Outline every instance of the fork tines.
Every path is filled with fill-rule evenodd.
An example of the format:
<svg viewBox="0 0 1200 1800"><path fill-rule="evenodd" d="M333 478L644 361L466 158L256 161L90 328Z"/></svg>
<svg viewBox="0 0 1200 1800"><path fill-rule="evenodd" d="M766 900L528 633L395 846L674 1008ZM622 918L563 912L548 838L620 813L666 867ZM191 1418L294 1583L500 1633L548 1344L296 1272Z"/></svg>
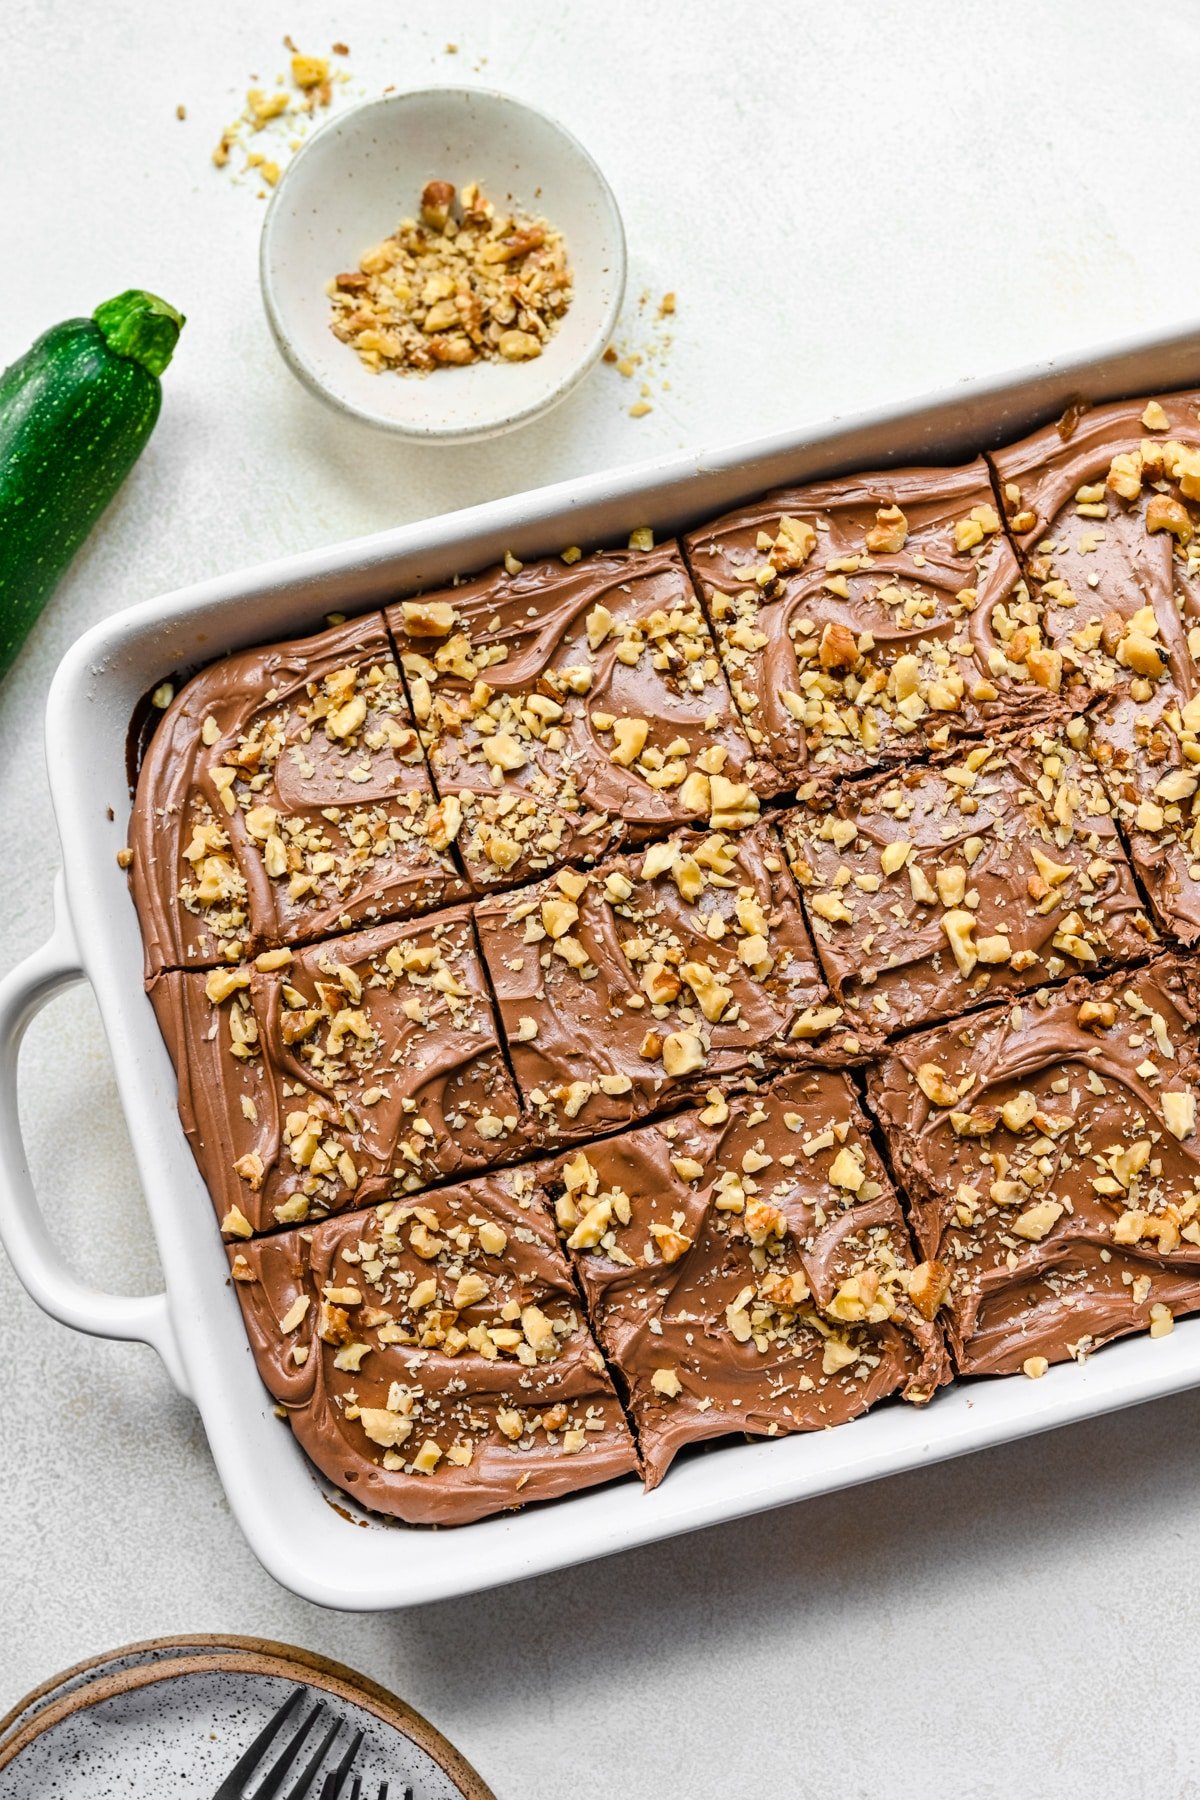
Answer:
<svg viewBox="0 0 1200 1800"><path fill-rule="evenodd" d="M340 1784L341 1777L333 1774L327 1777L321 1793L320 1800L343 1800ZM344 1800L363 1800L361 1777L356 1776L348 1795ZM389 1790L389 1783L385 1780L379 1787L377 1800L388 1800ZM403 1800L413 1800L413 1790L411 1786L405 1786Z"/></svg>
<svg viewBox="0 0 1200 1800"><path fill-rule="evenodd" d="M296 1729L264 1774L261 1769L267 1755L285 1727L296 1720L309 1689L301 1684L280 1707L244 1753L214 1795L212 1800L248 1800L247 1789L251 1782L255 1782L252 1800L309 1800L325 1759L341 1731L341 1721L331 1714L325 1699L319 1699ZM361 1729L354 1735L337 1768L329 1773L322 1785L322 1800L340 1800L344 1780L351 1769L363 1736ZM305 1762L293 1768L314 1728L324 1724L330 1721Z"/></svg>

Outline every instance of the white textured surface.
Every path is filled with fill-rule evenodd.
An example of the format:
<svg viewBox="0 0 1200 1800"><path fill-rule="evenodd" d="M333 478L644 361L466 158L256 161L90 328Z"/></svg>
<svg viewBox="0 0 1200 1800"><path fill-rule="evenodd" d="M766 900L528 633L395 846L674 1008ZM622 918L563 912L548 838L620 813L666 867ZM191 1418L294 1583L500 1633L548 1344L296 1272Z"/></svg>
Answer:
<svg viewBox="0 0 1200 1800"><path fill-rule="evenodd" d="M46 934L55 861L39 744L42 703L57 656L86 625L127 601L225 568L661 450L811 421L1194 313L1200 241L1177 224L1200 30L1194 6L1101 0L732 6L720 0L407 5L170 8L131 1L7 0L1 177L0 365L48 324L134 282L160 290L190 314L155 441L0 691L0 804L8 855L0 960L12 962ZM479 1599L371 1621L317 1612L276 1589L232 1531L197 1422L146 1350L85 1343L42 1319L0 1262L0 1709L51 1670L107 1645L164 1631L257 1631L328 1652L389 1683L448 1732L510 1800L591 1800L617 1793L689 1800L928 1794L948 1782L962 1800L1195 1792L1176 1694L1192 1663L1199 1583L1188 1547L1200 1526L1196 1396ZM254 259L262 202L211 169L206 155L254 72L273 78L285 29L307 48L346 38L361 91L471 76L528 96L561 116L598 158L618 192L631 242L631 291L679 291L668 391L636 422L631 384L602 368L551 418L499 443L450 451L404 449L323 411L278 363L258 306ZM31 1163L68 1256L98 1281L149 1292L156 1270L94 1009L74 994L46 1012L28 1038L22 1092Z"/></svg>

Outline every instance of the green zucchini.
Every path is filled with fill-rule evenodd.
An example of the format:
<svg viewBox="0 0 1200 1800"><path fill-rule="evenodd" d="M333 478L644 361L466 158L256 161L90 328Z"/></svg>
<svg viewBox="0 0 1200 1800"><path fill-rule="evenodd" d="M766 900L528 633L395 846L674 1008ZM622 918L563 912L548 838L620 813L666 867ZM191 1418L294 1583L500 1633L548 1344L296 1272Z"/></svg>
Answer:
<svg viewBox="0 0 1200 1800"><path fill-rule="evenodd" d="M47 599L141 452L157 420L161 402L160 375L169 362L185 319L172 306L145 291L132 289L98 307L91 319L70 319L51 328L0 375L0 679L6 674Z"/></svg>

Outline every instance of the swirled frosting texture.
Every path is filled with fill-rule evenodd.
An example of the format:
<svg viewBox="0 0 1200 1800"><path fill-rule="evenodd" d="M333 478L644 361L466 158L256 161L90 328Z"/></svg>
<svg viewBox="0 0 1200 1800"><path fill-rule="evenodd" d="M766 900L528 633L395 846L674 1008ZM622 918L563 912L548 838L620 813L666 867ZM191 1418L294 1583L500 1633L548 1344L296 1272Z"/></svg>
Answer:
<svg viewBox="0 0 1200 1800"><path fill-rule="evenodd" d="M1066 685L1095 692L1116 692L1144 705L1159 684L1167 681L1186 697L1194 691L1200 647L1200 541L1194 536L1200 513L1200 394L1192 392L1098 406L1045 429L994 456L1010 526L1023 557L1045 635L1062 655Z"/></svg>
<svg viewBox="0 0 1200 1800"><path fill-rule="evenodd" d="M761 796L776 791L779 779L757 758L737 720L703 613L674 544L647 551L603 551L566 566L561 560L513 565L391 609L388 613L437 790L453 819L460 853L475 885L508 885L566 861L593 861L621 842L636 843L692 821L730 830L754 821Z"/></svg>
<svg viewBox="0 0 1200 1800"><path fill-rule="evenodd" d="M1098 716L1094 731L1094 753L1130 847L1131 860L1147 893L1155 917L1162 928L1190 946L1200 938L1200 690L1186 697L1164 682L1145 703L1127 695L1115 697Z"/></svg>
<svg viewBox="0 0 1200 1800"><path fill-rule="evenodd" d="M581 1313L578 1294L527 1172L514 1171L436 1190L416 1201L395 1201L308 1230L287 1232L229 1251L232 1275L260 1373L306 1453L355 1502L414 1524L458 1525L513 1507L593 1486L637 1469L635 1448L602 1358Z"/></svg>
<svg viewBox="0 0 1200 1800"><path fill-rule="evenodd" d="M683 1100L715 1083L753 1079L788 1062L861 1054L862 1038L842 1029L842 1014L820 976L778 836L765 824L734 838L685 833L587 872L565 871L545 883L482 903L475 909L481 943L521 1095L548 1141L588 1137Z"/></svg>
<svg viewBox="0 0 1200 1800"><path fill-rule="evenodd" d="M799 808L783 816L783 832L825 975L848 1016L890 1033L970 1010L1002 995L1147 956L1154 940L1113 816L1112 804L1091 756L1088 720L1078 714L1063 724L990 740L929 767L910 767L844 788L829 802Z"/></svg>
<svg viewBox="0 0 1200 1800"><path fill-rule="evenodd" d="M410 1192L438 1177L515 1159L525 1146L522 1110L501 1050L467 910L459 908L425 920L389 925L294 951L262 952L256 962L211 971L167 973L152 983L151 997L178 1071L183 1126L227 1234L234 1237L317 1218L394 1193Z"/></svg>
<svg viewBox="0 0 1200 1800"><path fill-rule="evenodd" d="M650 1486L656 1484L683 1445L732 1434L768 1437L840 1424L890 1393L925 1402L948 1374L940 1332L932 1321L941 1293L928 1265L915 1266L900 1208L848 1081L840 1072L814 1071L787 1075L760 1094L738 1096L586 1147L543 1168L539 1180L584 1287L594 1327L628 1394Z"/></svg>
<svg viewBox="0 0 1200 1800"><path fill-rule="evenodd" d="M374 614L311 637L236 654L208 667L182 688L153 735L140 773L131 826L131 882L145 941L148 976L168 968L232 961L266 947L313 940L355 925L418 913L468 892L447 849L425 763L383 619Z"/></svg>
<svg viewBox="0 0 1200 1800"><path fill-rule="evenodd" d="M1187 944L1200 936L1200 815L1196 811L1200 667L1200 394L1190 392L1093 407L1063 427L1049 427L995 457L1011 527L1020 544L1049 634L1061 648L1071 685L1108 696L1095 731L1096 753L1157 919Z"/></svg>
<svg viewBox="0 0 1200 1800"><path fill-rule="evenodd" d="M1005 721L1017 710L1043 710L1059 687L1060 663L1042 647L1033 608L993 499L987 468L981 459L963 468L894 471L772 493L687 537L686 553L713 619L723 660L751 740L794 785L905 760Z"/></svg>
<svg viewBox="0 0 1200 1800"><path fill-rule="evenodd" d="M945 1269L949 1280L948 1331L957 1366L963 1374L1032 1373L1135 1330L1170 1331L1174 1315L1200 1306L1200 1144L1195 1119L1200 1076L1197 983L1189 967L1166 956L1147 968L1101 983L1075 982L1010 1008L998 1008L902 1041L869 1075L870 1103L883 1124L894 1166L907 1191L921 1253Z"/></svg>

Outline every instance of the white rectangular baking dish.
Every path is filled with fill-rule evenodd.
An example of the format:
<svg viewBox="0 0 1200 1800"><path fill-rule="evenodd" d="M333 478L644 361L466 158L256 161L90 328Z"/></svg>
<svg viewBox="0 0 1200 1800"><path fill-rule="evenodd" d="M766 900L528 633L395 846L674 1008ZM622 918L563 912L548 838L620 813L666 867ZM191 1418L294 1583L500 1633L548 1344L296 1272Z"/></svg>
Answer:
<svg viewBox="0 0 1200 1800"><path fill-rule="evenodd" d="M664 537L777 485L895 461L951 461L1019 436L1078 396L1095 400L1200 384L1200 325L982 384L967 383L930 401L809 431L588 477L221 578L134 606L94 628L65 657L49 693L45 745L63 856L53 937L0 984L0 1235L28 1292L49 1314L80 1331L152 1343L178 1386L196 1402L233 1511L260 1560L279 1581L308 1600L346 1609L381 1610L468 1593L1171 1393L1200 1382L1200 1317L1161 1340L1131 1339L1035 1383L1012 1378L947 1389L924 1412L893 1404L828 1433L734 1446L680 1461L650 1496L632 1479L555 1504L449 1531L416 1530L373 1520L366 1530L348 1522L272 1410L249 1353L212 1213L177 1117L174 1074L143 987L139 926L115 857L125 842L129 808L125 737L136 702L170 672L244 645L315 629L329 610L356 611L497 560L507 548L522 556L623 539L634 525L650 524ZM159 1297L130 1299L103 1294L78 1281L58 1257L37 1207L21 1145L15 1095L20 1037L31 1015L60 987L79 978L92 982L112 1053L167 1285Z"/></svg>

